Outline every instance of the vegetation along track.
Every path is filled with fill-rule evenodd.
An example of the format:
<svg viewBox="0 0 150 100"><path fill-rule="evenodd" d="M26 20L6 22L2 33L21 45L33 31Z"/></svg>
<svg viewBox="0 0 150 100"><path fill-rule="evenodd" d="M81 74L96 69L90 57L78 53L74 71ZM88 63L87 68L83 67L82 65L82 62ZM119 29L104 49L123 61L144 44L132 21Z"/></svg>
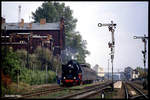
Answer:
<svg viewBox="0 0 150 100"><path fill-rule="evenodd" d="M44 88L34 91L33 91L29 93L24 94L23 93L22 98L28 98L32 97L37 96L45 95L49 93L60 91L64 89L64 87L56 86L52 86L54 87L48 87Z"/></svg>
<svg viewBox="0 0 150 100"><path fill-rule="evenodd" d="M125 98L128 99L134 99L141 98L148 99L147 95L145 94L140 90L132 84L128 82L123 82L125 93ZM133 95L134 94L136 95Z"/></svg>
<svg viewBox="0 0 150 100"><path fill-rule="evenodd" d="M71 99L69 98L74 99L79 99L88 97L94 94L98 93L103 90L106 89L109 85L110 87L111 82L107 83L106 83L98 85L91 86L87 88L83 88L83 90L79 92L72 94L61 97L56 98L58 99Z"/></svg>

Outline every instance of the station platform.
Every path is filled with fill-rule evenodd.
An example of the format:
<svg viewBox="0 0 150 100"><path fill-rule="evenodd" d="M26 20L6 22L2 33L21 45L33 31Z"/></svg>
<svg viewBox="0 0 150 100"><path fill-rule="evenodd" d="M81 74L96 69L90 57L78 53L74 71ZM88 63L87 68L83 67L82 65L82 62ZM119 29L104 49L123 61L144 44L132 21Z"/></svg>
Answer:
<svg viewBox="0 0 150 100"><path fill-rule="evenodd" d="M114 88L121 88L122 86L122 81L116 81L118 82L114 83Z"/></svg>

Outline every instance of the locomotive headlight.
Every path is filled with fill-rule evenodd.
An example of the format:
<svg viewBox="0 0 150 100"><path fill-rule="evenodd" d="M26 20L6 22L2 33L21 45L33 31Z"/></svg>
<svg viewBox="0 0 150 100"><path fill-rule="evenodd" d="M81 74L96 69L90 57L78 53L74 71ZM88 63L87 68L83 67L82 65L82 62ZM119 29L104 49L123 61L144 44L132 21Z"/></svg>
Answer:
<svg viewBox="0 0 150 100"><path fill-rule="evenodd" d="M63 78L66 79L66 77Z"/></svg>
<svg viewBox="0 0 150 100"><path fill-rule="evenodd" d="M73 78L76 79L76 77Z"/></svg>

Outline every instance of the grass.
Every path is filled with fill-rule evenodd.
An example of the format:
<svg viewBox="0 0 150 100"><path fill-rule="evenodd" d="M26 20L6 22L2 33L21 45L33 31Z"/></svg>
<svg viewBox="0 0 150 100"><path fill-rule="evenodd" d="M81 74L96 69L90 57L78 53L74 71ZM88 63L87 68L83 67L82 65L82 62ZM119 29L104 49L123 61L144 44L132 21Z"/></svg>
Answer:
<svg viewBox="0 0 150 100"><path fill-rule="evenodd" d="M61 91L56 92L48 94L47 96L34 97L32 98L37 98L40 99L38 98L42 99L51 98L55 98L67 95L73 93L75 93L77 90L77 92L81 90L86 87L94 85L95 84L85 84L83 85L75 86L67 88ZM98 98L100 98L100 96L95 97Z"/></svg>
<svg viewBox="0 0 150 100"><path fill-rule="evenodd" d="M83 84L85 85L74 86L69 89L75 90L79 90L84 88L88 86L92 86L94 84Z"/></svg>
<svg viewBox="0 0 150 100"><path fill-rule="evenodd" d="M13 82L7 87L9 88L5 88L3 87L2 93L3 91L3 95L19 95L24 93L28 91L30 91L31 87L29 84L27 84L20 82L18 87L17 83Z"/></svg>
<svg viewBox="0 0 150 100"><path fill-rule="evenodd" d="M119 90L115 89L114 90L113 92L104 92L105 96L105 99L112 99L114 95L115 96L116 96L118 92L117 91Z"/></svg>
<svg viewBox="0 0 150 100"><path fill-rule="evenodd" d="M67 89L64 89L64 90L52 93L48 94L47 96L33 97L34 98L42 99L51 98L55 98L59 97L70 94L75 92L75 91Z"/></svg>
<svg viewBox="0 0 150 100"><path fill-rule="evenodd" d="M37 99L41 98L39 99L43 98L41 99L51 98L55 98L67 95L72 93L76 93L74 92L81 90L79 89L83 89L83 88L88 86L92 86L94 84L84 84L86 85L75 86L67 88L64 89L64 90L52 93L51 93L46 96L34 97L32 98L39 98Z"/></svg>
<svg viewBox="0 0 150 100"><path fill-rule="evenodd" d="M69 88L75 90L79 90L89 86L91 86L95 85L94 83L92 84L87 84L76 86ZM103 82L100 82L96 83L96 84L100 83L104 83Z"/></svg>

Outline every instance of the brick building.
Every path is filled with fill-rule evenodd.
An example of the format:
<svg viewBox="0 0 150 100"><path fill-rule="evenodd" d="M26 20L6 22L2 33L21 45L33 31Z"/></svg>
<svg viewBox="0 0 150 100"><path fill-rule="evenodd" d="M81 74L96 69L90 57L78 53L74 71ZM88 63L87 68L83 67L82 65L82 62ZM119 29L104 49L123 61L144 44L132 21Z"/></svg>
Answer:
<svg viewBox="0 0 150 100"><path fill-rule="evenodd" d="M62 17L60 21L61 22L51 23L46 23L46 19L42 19L41 18L40 23L24 23L24 21L22 18L20 23L6 23L4 18L2 18L1 28L2 29L1 34L1 45L6 45L13 48L13 50L22 49L30 50L29 51L31 54L36 48L38 46L46 47L53 51L53 54L56 55L61 55L61 51L64 49L65 45L65 40L64 25L64 21Z"/></svg>

